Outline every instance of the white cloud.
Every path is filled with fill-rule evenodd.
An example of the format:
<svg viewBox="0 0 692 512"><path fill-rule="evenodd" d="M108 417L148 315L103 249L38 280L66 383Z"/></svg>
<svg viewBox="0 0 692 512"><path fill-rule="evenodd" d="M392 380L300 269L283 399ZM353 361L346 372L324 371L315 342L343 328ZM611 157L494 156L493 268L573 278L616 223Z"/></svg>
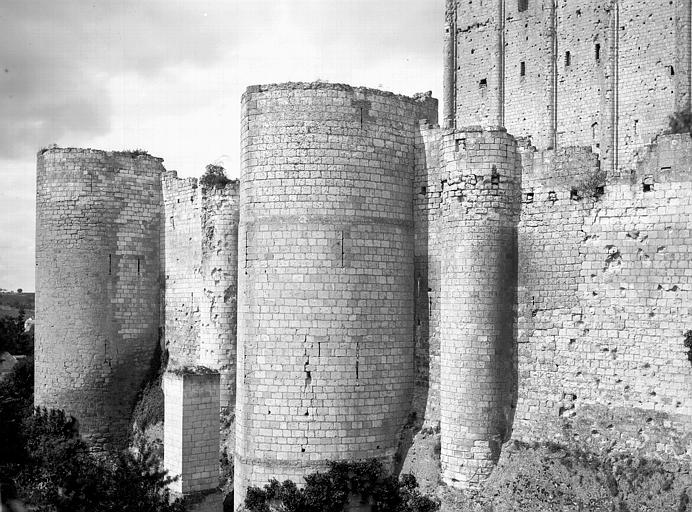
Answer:
<svg viewBox="0 0 692 512"><path fill-rule="evenodd" d="M0 182L0 287L32 289L33 277L34 168L36 150L49 144L107 149L143 149L165 159L166 168L179 170L182 175L200 175L207 163L222 161L231 177L238 174L240 95L248 85L273 82L325 80L381 88L404 94L430 90L439 97L441 81L441 46L444 2L412 0L114 0L89 2L82 0L1 0L0 11L0 111Z"/></svg>

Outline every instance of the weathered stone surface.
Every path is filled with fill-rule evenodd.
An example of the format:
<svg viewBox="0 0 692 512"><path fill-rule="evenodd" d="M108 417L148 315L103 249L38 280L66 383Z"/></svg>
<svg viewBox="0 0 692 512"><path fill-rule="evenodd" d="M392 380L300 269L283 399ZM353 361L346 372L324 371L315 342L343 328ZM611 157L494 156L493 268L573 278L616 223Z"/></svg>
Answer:
<svg viewBox="0 0 692 512"><path fill-rule="evenodd" d="M64 409L78 419L81 432L99 447L122 444L127 437L131 411L139 389L150 365L158 340L161 213L161 159L138 153L53 148L39 152L37 167L36 288L35 404L51 408Z"/></svg>

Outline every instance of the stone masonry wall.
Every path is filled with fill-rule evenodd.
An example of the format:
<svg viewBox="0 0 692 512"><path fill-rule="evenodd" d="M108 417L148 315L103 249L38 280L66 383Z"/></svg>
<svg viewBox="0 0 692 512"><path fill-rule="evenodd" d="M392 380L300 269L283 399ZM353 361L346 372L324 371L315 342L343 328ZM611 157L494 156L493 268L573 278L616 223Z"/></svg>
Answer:
<svg viewBox="0 0 692 512"><path fill-rule="evenodd" d="M172 477L179 477L171 485L171 489L178 494L187 495L216 489L219 484L219 440L218 417L220 405L220 378L219 374L203 367L187 367L185 368L166 372L163 378L164 402L164 467Z"/></svg>
<svg viewBox="0 0 692 512"><path fill-rule="evenodd" d="M642 0L602 2L591 0L575 3L564 0L504 0L490 4L452 0L447 9L448 27L455 27L454 51L451 62L455 67L453 74L447 74L446 88L453 87L457 127L478 126L504 126L513 135L520 138L531 137L532 144L540 150L556 147L589 146L612 168L616 153L618 168L633 169L646 146L668 127L668 116L690 107L692 61L690 0L655 2Z"/></svg>
<svg viewBox="0 0 692 512"><path fill-rule="evenodd" d="M397 447L397 434L409 414L413 387L413 294L414 284L412 191L415 161L414 138L419 128L418 119L436 119L436 101L425 97L418 101L383 92L340 85L316 83L250 87L243 97L241 173L241 217L239 233L239 340L235 470L235 500L241 503L248 485L263 485L270 478L301 480L305 474L323 468L325 461L377 457L391 462Z"/></svg>
<svg viewBox="0 0 692 512"><path fill-rule="evenodd" d="M163 236L164 256L163 270L164 274L164 333L165 345L169 352L169 365L173 367L198 364L199 359L200 317L200 303L203 287L201 270L202 254L202 237L200 205L200 196L196 179L179 179L176 172L172 171L164 175L163 186L164 210L163 214L164 222Z"/></svg>
<svg viewBox="0 0 692 512"><path fill-rule="evenodd" d="M510 435L516 386L514 347L517 264L517 223L519 216L521 184L521 166L514 139L504 131L460 131L444 134L442 141L442 163L444 167L438 228L441 245L440 385L441 421L441 469L443 482L461 488L476 488L490 473L499 457L502 444Z"/></svg>
<svg viewBox="0 0 692 512"><path fill-rule="evenodd" d="M692 328L692 286L690 228L692 224L692 140L688 135L660 136L633 174L606 177L588 148L569 149L556 153L524 152L524 201L519 228L519 400L514 426L515 439L575 443L582 448L626 450L659 457L692 457L692 369L683 345L684 333Z"/></svg>
<svg viewBox="0 0 692 512"><path fill-rule="evenodd" d="M440 147L442 131L439 127L425 123L421 123L420 133L416 138L415 180L413 189L414 211L415 333L415 381L413 410L418 418L424 418L426 428L439 426L440 417L439 389L440 367L440 302L441 240L438 235L437 223L440 211L443 168L440 161Z"/></svg>
<svg viewBox="0 0 692 512"><path fill-rule="evenodd" d="M40 151L37 162L35 397L35 405L63 409L78 419L81 432L98 447L119 446L125 442L134 401L149 367L158 341L161 205L161 160L147 155L80 149L56 149Z"/></svg>
<svg viewBox="0 0 692 512"><path fill-rule="evenodd" d="M179 179L174 171L165 175L163 183L164 207L164 265L165 281L164 300L165 305L164 334L172 368L190 365L203 365L221 372L221 408L233 410L235 402L236 317L237 275L238 182L231 182L223 188L207 188L199 186L196 179Z"/></svg>

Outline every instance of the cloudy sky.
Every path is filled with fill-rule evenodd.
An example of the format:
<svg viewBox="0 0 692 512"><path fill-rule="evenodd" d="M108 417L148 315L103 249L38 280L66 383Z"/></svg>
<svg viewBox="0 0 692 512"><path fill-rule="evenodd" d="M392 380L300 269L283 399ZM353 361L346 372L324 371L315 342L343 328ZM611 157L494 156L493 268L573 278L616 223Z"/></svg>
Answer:
<svg viewBox="0 0 692 512"><path fill-rule="evenodd" d="M207 163L221 163L231 176L237 176L239 139L239 100L248 84L321 80L380 88L408 95L429 90L439 99L442 80L441 71L443 0L0 0L0 259L0 288L34 290L35 154L42 147L52 144L113 150L142 148L164 160L164 165L184 176L199 176Z"/></svg>

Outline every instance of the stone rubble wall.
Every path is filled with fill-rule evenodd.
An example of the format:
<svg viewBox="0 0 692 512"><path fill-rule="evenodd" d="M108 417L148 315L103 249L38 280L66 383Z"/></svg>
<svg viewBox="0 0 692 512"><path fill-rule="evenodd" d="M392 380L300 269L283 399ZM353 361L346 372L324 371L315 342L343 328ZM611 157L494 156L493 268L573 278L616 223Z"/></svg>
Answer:
<svg viewBox="0 0 692 512"><path fill-rule="evenodd" d="M576 443L591 449L613 448L664 458L692 455L692 370L684 345L684 333L692 328L692 240L692 139L687 135L660 136L634 173L605 177L589 148L571 148L556 153L524 152L523 208L519 228L519 398L513 433L516 439ZM602 194L596 201L588 195L602 182Z"/></svg>
<svg viewBox="0 0 692 512"><path fill-rule="evenodd" d="M164 311L164 336L169 355L169 367L174 368L189 365L203 365L221 372L221 407L232 412L235 404L236 314L237 274L238 183L232 181L222 188L202 188L194 178L179 179L174 171L165 174L163 182L164 208Z"/></svg>

